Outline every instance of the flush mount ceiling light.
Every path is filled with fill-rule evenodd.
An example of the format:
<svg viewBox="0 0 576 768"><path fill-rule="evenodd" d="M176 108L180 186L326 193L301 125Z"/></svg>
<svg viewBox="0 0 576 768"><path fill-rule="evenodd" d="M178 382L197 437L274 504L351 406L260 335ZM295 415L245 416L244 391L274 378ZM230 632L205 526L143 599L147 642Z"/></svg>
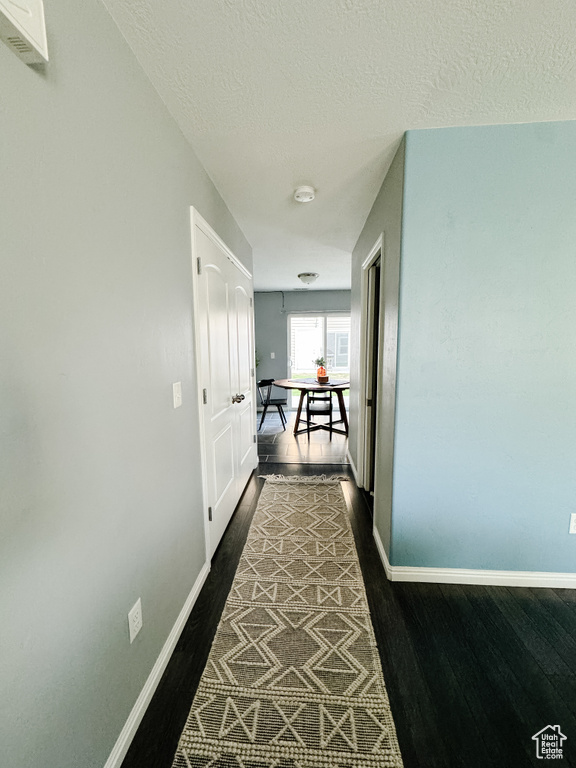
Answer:
<svg viewBox="0 0 576 768"><path fill-rule="evenodd" d="M297 188L294 193L294 198L297 202L304 203L313 201L315 197L315 190L312 186L308 186L304 185Z"/></svg>
<svg viewBox="0 0 576 768"><path fill-rule="evenodd" d="M309 284L313 283L319 276L319 273L307 272L298 274L298 278L304 283Z"/></svg>

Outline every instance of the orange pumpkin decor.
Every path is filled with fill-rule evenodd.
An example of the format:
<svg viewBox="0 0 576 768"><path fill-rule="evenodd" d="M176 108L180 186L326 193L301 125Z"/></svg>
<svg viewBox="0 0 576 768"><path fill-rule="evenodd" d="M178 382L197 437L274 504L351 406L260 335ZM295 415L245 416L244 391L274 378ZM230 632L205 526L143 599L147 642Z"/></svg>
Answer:
<svg viewBox="0 0 576 768"><path fill-rule="evenodd" d="M317 379L320 384L327 384L329 380L326 370L324 366L319 366L317 370Z"/></svg>

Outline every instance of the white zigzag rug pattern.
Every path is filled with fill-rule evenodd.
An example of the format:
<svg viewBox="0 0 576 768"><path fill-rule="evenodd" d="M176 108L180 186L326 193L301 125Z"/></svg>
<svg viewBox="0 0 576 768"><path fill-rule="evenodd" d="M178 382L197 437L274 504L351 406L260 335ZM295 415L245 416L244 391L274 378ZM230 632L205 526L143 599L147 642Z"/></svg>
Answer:
<svg viewBox="0 0 576 768"><path fill-rule="evenodd" d="M340 481L317 478L273 478L265 483L231 591L173 763L173 768L401 768L402 761L391 714L353 538Z"/></svg>

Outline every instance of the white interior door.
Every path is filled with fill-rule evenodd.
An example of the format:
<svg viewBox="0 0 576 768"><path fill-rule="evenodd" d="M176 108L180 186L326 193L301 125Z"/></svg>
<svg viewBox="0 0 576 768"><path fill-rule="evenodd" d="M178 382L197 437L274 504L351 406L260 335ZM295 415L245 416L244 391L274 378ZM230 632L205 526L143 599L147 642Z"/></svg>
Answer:
<svg viewBox="0 0 576 768"><path fill-rule="evenodd" d="M197 377L202 398L200 407L203 448L204 497L206 506L207 544L208 556L212 556L225 530L252 471L257 464L257 449L254 441L255 427L252 280L246 270L233 256L206 223L194 212L192 217L195 270Z"/></svg>

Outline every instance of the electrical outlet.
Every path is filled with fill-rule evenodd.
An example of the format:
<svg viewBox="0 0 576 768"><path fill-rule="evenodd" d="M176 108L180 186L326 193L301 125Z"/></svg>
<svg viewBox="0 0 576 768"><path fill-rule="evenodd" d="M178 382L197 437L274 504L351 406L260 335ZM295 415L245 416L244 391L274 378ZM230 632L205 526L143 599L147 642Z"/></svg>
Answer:
<svg viewBox="0 0 576 768"><path fill-rule="evenodd" d="M181 382L173 383L173 407L176 409L182 405L182 387Z"/></svg>
<svg viewBox="0 0 576 768"><path fill-rule="evenodd" d="M576 513L572 513L570 517L570 522L569 533L572 534L576 534Z"/></svg>
<svg viewBox="0 0 576 768"><path fill-rule="evenodd" d="M129 633L130 643L132 643L142 627L143 622L142 615L141 599L139 598L128 614Z"/></svg>
<svg viewBox="0 0 576 768"><path fill-rule="evenodd" d="M275 359L275 352L271 352L270 355L271 359Z"/></svg>

